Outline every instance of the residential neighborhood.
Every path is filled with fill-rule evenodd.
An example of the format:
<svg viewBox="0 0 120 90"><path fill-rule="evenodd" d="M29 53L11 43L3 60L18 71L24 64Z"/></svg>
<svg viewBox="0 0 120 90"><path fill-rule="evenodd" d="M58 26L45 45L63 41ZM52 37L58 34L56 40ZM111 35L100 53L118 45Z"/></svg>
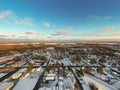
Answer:
<svg viewBox="0 0 120 90"><path fill-rule="evenodd" d="M15 49L10 49L8 50L8 54L9 55L0 57L0 90L120 90L120 60L120 48L117 48L118 46L120 47L120 43L102 44L101 43L97 45L96 44L80 43L57 43L53 45L49 44L45 45L41 44L31 44L31 48L27 48L23 50L21 49L13 50ZM5 52L2 49L1 52Z"/></svg>

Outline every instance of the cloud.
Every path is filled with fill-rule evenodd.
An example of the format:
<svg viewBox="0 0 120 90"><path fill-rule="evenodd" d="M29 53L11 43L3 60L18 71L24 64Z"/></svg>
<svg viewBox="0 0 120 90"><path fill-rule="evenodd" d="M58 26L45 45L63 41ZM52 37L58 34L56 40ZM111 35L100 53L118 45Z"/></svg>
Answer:
<svg viewBox="0 0 120 90"><path fill-rule="evenodd" d="M103 20L107 19L111 19L113 17L111 16L102 16L104 17L100 16L94 15L89 15L88 18L99 19L105 19Z"/></svg>
<svg viewBox="0 0 120 90"><path fill-rule="evenodd" d="M46 35L40 32L36 32L35 30L30 30L24 33L26 34L30 34L28 35L33 34L37 36L38 35L39 36L40 35L44 35L44 36Z"/></svg>
<svg viewBox="0 0 120 90"><path fill-rule="evenodd" d="M7 23L9 23L9 19L13 17L12 16L13 12L9 10L2 12L0 12L0 22Z"/></svg>
<svg viewBox="0 0 120 90"><path fill-rule="evenodd" d="M44 22L44 26L49 27L50 27L50 25L47 21L45 24Z"/></svg>
<svg viewBox="0 0 120 90"><path fill-rule="evenodd" d="M44 36L46 35L40 32L36 32L36 35L44 35Z"/></svg>
<svg viewBox="0 0 120 90"><path fill-rule="evenodd" d="M1 34L0 33L0 37L9 37L7 35Z"/></svg>
<svg viewBox="0 0 120 90"><path fill-rule="evenodd" d="M100 34L103 33L101 34L110 33L114 33L118 31L119 30L119 26L107 26L109 27L105 27L99 30L94 31L91 33L96 34Z"/></svg>
<svg viewBox="0 0 120 90"><path fill-rule="evenodd" d="M74 28L71 26L69 26L69 29L72 30Z"/></svg>
<svg viewBox="0 0 120 90"><path fill-rule="evenodd" d="M36 38L36 36L32 36L32 37L27 35L23 35L15 34L16 35L12 34L0 34L0 42L12 42L10 41L15 42L13 41L18 42L32 42L41 41L42 39L42 37Z"/></svg>
<svg viewBox="0 0 120 90"><path fill-rule="evenodd" d="M102 34L90 33L88 34L74 34L73 36L77 37L75 36L79 37L83 37L90 36L88 37L95 36L104 36Z"/></svg>
<svg viewBox="0 0 120 90"><path fill-rule="evenodd" d="M28 34L36 34L36 31L34 30L30 30L24 33Z"/></svg>
<svg viewBox="0 0 120 90"><path fill-rule="evenodd" d="M51 34L57 36L62 36L67 35L65 36L73 34L72 33L72 31L70 30L57 30L57 32L56 30L54 34Z"/></svg>
<svg viewBox="0 0 120 90"><path fill-rule="evenodd" d="M34 24L30 21L33 19L28 19L24 18L26 19L17 19L15 22L16 25L23 25L34 26Z"/></svg>
<svg viewBox="0 0 120 90"><path fill-rule="evenodd" d="M101 30L103 32L110 32L115 30L115 27L107 27Z"/></svg>
<svg viewBox="0 0 120 90"><path fill-rule="evenodd" d="M32 19L30 18L21 18L17 16L16 16L14 12L9 10L5 10L7 11L0 12L0 22L7 23L13 23L17 25L22 25L33 26L35 24L32 23Z"/></svg>
<svg viewBox="0 0 120 90"><path fill-rule="evenodd" d="M104 17L104 19L111 19L113 17L111 16L108 16Z"/></svg>
<svg viewBox="0 0 120 90"><path fill-rule="evenodd" d="M70 35L66 36L68 35L64 36L60 36L50 35L44 36L46 35L39 37L41 36L32 36L32 37L28 35L23 35L17 34L13 35L7 34L0 34L0 42L9 42L7 41L12 42L10 41L15 42L33 42L48 41L58 41L56 42L60 41L64 41L68 40L66 41L77 40L119 40L120 42L120 33L106 34L108 33L104 34L76 34L76 37L75 35L73 36L68 36Z"/></svg>
<svg viewBox="0 0 120 90"><path fill-rule="evenodd" d="M101 17L94 15L93 15L89 15L88 18L90 18L97 19Z"/></svg>
<svg viewBox="0 0 120 90"><path fill-rule="evenodd" d="M17 36L18 35L10 34L0 34L0 38L16 38Z"/></svg>
<svg viewBox="0 0 120 90"><path fill-rule="evenodd" d="M107 34L77 34L73 36L77 38L75 39L80 38L78 39L82 39L85 40L83 39L90 40L120 40L120 33L109 34L105 33Z"/></svg>
<svg viewBox="0 0 120 90"><path fill-rule="evenodd" d="M82 34L76 34L72 36L85 39L92 39L90 40L99 39L112 39L110 40L114 39L119 40L120 38L120 32L118 32L119 28L118 30L119 26L108 26L110 27L106 27L100 30L97 30L90 33Z"/></svg>

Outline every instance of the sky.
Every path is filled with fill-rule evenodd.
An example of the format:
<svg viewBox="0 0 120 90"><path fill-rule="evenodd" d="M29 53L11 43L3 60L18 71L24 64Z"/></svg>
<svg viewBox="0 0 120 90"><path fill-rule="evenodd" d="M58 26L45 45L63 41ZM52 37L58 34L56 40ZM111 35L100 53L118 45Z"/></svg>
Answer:
<svg viewBox="0 0 120 90"><path fill-rule="evenodd" d="M0 42L4 41L63 41L70 40L68 41L75 40L120 40L120 0L0 0Z"/></svg>

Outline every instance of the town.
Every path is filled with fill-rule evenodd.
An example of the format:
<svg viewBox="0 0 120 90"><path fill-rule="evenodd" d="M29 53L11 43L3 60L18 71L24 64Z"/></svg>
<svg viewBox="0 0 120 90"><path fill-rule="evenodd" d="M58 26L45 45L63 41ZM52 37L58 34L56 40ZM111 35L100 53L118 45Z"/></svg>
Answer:
<svg viewBox="0 0 120 90"><path fill-rule="evenodd" d="M27 43L11 45L5 45L1 44L0 47L0 90L120 90L120 44L119 42L113 43L99 43L91 42L93 43L79 42L76 42L72 43L36 43L38 44L31 43Z"/></svg>

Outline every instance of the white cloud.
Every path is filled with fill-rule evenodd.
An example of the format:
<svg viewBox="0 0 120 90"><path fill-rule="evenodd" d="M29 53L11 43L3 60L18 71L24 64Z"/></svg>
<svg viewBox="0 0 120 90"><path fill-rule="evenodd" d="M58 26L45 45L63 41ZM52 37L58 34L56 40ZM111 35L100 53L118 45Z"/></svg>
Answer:
<svg viewBox="0 0 120 90"><path fill-rule="evenodd" d="M74 28L71 26L69 26L69 29L72 30Z"/></svg>
<svg viewBox="0 0 120 90"><path fill-rule="evenodd" d="M25 19L27 18L23 19L17 19L15 23L17 25L23 25L34 26L34 25L31 21L31 19Z"/></svg>
<svg viewBox="0 0 120 90"><path fill-rule="evenodd" d="M111 19L113 17L111 16L101 16L93 15L89 15L88 18L99 19Z"/></svg>
<svg viewBox="0 0 120 90"><path fill-rule="evenodd" d="M8 10L6 11L0 12L0 22L7 23L13 23L17 25L22 25L33 26L35 24L32 23L32 19L28 18L30 19L26 18L21 18L15 15L16 14L12 11Z"/></svg>
<svg viewBox="0 0 120 90"><path fill-rule="evenodd" d="M94 15L90 15L87 17L95 19L101 18L98 16Z"/></svg>
<svg viewBox="0 0 120 90"><path fill-rule="evenodd" d="M111 16L108 16L104 17L104 19L111 19L113 17Z"/></svg>
<svg viewBox="0 0 120 90"><path fill-rule="evenodd" d="M34 30L30 30L25 33L27 34L36 34L36 31Z"/></svg>
<svg viewBox="0 0 120 90"><path fill-rule="evenodd" d="M116 27L107 27L101 30L103 32L110 32L116 29L114 28Z"/></svg>
<svg viewBox="0 0 120 90"><path fill-rule="evenodd" d="M13 35L12 33L12 35L8 34L0 34L0 41L3 42L13 41L14 43L14 41L17 42L25 42L23 41L28 42L37 42L45 40L48 41L54 41L52 40L58 41L73 40L86 40L84 39L89 40L120 40L120 33L115 33L117 34L113 33L115 34L88 34L84 35L80 34L75 36L74 34L74 36L70 36L68 35L62 36L63 34L59 36L58 34L58 36L52 35L46 35L36 36L32 36L32 37L28 35L23 35L17 34ZM31 33L33 33L35 32L31 30Z"/></svg>
<svg viewBox="0 0 120 90"><path fill-rule="evenodd" d="M2 34L1 35L0 33L0 38L2 38L3 37L4 38L9 36Z"/></svg>
<svg viewBox="0 0 120 90"><path fill-rule="evenodd" d="M100 33L104 34L109 33L114 33L118 32L119 28L119 26L109 26L102 28L102 29L91 32L94 34L102 34Z"/></svg>
<svg viewBox="0 0 120 90"><path fill-rule="evenodd" d="M106 34L108 33L104 34L78 34L75 36L74 36L77 40L77 38L81 39L85 40L83 39L92 40L120 40L120 33L116 34L118 33L110 34Z"/></svg>
<svg viewBox="0 0 120 90"><path fill-rule="evenodd" d="M28 35L33 34L36 36L40 36L38 35L44 36L46 35L40 32L36 32L35 30L27 30L29 31L25 32L25 34L30 34Z"/></svg>
<svg viewBox="0 0 120 90"><path fill-rule="evenodd" d="M44 22L44 26L49 27L50 27L50 25L47 21L45 24Z"/></svg>
<svg viewBox="0 0 120 90"><path fill-rule="evenodd" d="M12 18L12 11L8 10L7 11L1 12L0 13L0 21L4 23L9 23L9 19Z"/></svg>
<svg viewBox="0 0 120 90"><path fill-rule="evenodd" d="M106 27L100 30L97 30L93 32L86 34L78 34L74 35L74 37L83 38L81 39L85 39L96 40L94 39L98 40L96 39L110 40L114 40L112 39L116 40L120 40L120 32L118 32L118 28L120 27L117 26L108 26L110 27Z"/></svg>
<svg viewBox="0 0 120 90"><path fill-rule="evenodd" d="M32 36L32 37L28 35L16 34L0 34L0 42L6 42L10 41L15 42L13 41L18 42L25 42L23 41L27 42L31 41L29 42L34 42L43 40L43 37L42 36L38 38L36 35ZM32 34L33 32L34 34L34 30L32 31L32 30L28 32Z"/></svg>
<svg viewBox="0 0 120 90"><path fill-rule="evenodd" d="M50 30L50 32L55 32L52 30Z"/></svg>
<svg viewBox="0 0 120 90"><path fill-rule="evenodd" d="M51 35L61 36L66 35L71 35L72 33L72 31L70 30L57 30L57 32L56 30L54 34Z"/></svg>

